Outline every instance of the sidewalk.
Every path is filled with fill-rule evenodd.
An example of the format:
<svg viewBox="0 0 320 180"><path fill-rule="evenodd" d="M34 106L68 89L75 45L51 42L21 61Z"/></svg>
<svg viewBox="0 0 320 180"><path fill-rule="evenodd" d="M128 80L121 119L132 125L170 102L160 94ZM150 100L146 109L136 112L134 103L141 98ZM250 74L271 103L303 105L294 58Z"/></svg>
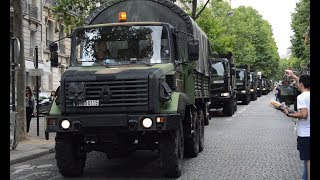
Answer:
<svg viewBox="0 0 320 180"><path fill-rule="evenodd" d="M39 136L37 136L37 118L35 117L31 119L30 127L30 131L29 131L31 136L26 140L22 141L19 142L16 148L17 149L12 150L12 148L10 148L10 165L16 164L19 163L39 157L54 152L55 139L55 133L49 133L49 140L45 140L44 126L44 122L45 118L43 117L39 117Z"/></svg>

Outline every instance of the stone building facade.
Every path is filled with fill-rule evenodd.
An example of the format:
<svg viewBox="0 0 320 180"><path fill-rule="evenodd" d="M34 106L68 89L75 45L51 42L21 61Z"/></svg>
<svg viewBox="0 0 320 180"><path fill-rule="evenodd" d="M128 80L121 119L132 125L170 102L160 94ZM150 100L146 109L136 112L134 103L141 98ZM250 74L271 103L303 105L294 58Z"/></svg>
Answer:
<svg viewBox="0 0 320 180"><path fill-rule="evenodd" d="M21 0L22 4L23 16L23 25L24 47L24 51L26 74L26 84L35 90L36 86L36 77L29 75L30 69L34 69L35 49L36 45L38 48L38 68L44 70L44 75L39 78L40 90L43 91L51 91L56 90L59 85L59 81L62 74L67 66L69 62L70 46L70 40L69 38L61 39L67 36L68 34L64 32L64 26L62 22L57 22L53 16L52 11L52 7L55 3L55 0ZM50 58L50 53L48 49L48 44L54 41L57 41L59 39L63 40L58 41L59 49L58 53L59 55L59 67L51 67ZM11 15L10 17L12 22L14 17ZM12 23L10 28L13 26Z"/></svg>

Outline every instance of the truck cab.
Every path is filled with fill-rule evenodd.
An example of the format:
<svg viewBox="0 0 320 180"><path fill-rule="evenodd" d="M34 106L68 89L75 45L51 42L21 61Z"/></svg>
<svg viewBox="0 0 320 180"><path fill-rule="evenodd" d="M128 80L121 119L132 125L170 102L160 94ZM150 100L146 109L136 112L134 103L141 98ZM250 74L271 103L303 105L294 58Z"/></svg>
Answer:
<svg viewBox="0 0 320 180"><path fill-rule="evenodd" d="M262 95L267 95L269 91L268 85L268 81L267 83L268 79L264 76L262 74L261 79L262 93Z"/></svg>
<svg viewBox="0 0 320 180"><path fill-rule="evenodd" d="M211 99L210 109L218 109L223 108L223 113L227 116L232 116L237 109L237 102L235 90L235 66L233 58L230 52L228 56L220 54L218 58L213 58L211 62L211 70L210 93L210 101Z"/></svg>
<svg viewBox="0 0 320 180"><path fill-rule="evenodd" d="M62 75L56 99L52 104L46 122L46 132L56 132L55 144L55 155L59 172L64 176L81 176L85 165L86 155L92 151L98 151L106 153L108 158L122 157L137 150L159 150L161 165L164 175L170 177L180 177L182 169L182 161L184 157L197 157L204 148L204 123L209 120L208 106L210 102L209 95L210 71L209 67L210 51L210 45L207 36L191 17L186 14L183 10L170 1L164 0L124 0L107 2L92 12L88 17L86 25L73 31L71 43L70 66Z"/></svg>
<svg viewBox="0 0 320 180"><path fill-rule="evenodd" d="M250 70L248 65L240 65L236 70L236 91L237 101L242 101L242 104L247 105L249 104L251 100L250 87L249 80L249 76Z"/></svg>
<svg viewBox="0 0 320 180"><path fill-rule="evenodd" d="M249 76L250 91L251 97L251 101L255 101L257 99L257 95L258 81L257 72L255 70L251 70Z"/></svg>

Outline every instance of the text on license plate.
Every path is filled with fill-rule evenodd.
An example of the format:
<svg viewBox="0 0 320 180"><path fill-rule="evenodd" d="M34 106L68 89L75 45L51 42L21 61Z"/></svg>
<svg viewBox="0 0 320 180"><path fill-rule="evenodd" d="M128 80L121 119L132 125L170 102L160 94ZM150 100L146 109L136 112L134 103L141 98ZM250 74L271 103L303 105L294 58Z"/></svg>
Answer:
<svg viewBox="0 0 320 180"><path fill-rule="evenodd" d="M99 100L87 100L83 102L81 102L77 105L79 106L99 106Z"/></svg>

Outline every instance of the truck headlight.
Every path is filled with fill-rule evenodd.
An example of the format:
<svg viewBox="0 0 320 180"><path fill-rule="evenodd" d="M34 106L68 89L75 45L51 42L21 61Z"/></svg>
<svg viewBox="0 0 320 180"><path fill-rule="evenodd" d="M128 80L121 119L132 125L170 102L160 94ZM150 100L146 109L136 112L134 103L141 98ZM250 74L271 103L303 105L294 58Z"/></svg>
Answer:
<svg viewBox="0 0 320 180"><path fill-rule="evenodd" d="M253 92L254 90L255 89L250 89L250 92Z"/></svg>
<svg viewBox="0 0 320 180"><path fill-rule="evenodd" d="M229 96L229 92L225 92L227 93L221 93L221 96L225 97Z"/></svg>
<svg viewBox="0 0 320 180"><path fill-rule="evenodd" d="M265 90L265 88L262 89Z"/></svg>
<svg viewBox="0 0 320 180"><path fill-rule="evenodd" d="M67 120L62 120L61 125L62 128L64 129L68 129L70 126L70 122Z"/></svg>
<svg viewBox="0 0 320 180"><path fill-rule="evenodd" d="M246 90L242 90L241 93L245 94L246 92Z"/></svg>
<svg viewBox="0 0 320 180"><path fill-rule="evenodd" d="M257 88L257 90L260 90L260 88Z"/></svg>
<svg viewBox="0 0 320 180"><path fill-rule="evenodd" d="M144 128L150 128L152 125L153 124L152 119L148 118L144 118L142 121L142 124Z"/></svg>

